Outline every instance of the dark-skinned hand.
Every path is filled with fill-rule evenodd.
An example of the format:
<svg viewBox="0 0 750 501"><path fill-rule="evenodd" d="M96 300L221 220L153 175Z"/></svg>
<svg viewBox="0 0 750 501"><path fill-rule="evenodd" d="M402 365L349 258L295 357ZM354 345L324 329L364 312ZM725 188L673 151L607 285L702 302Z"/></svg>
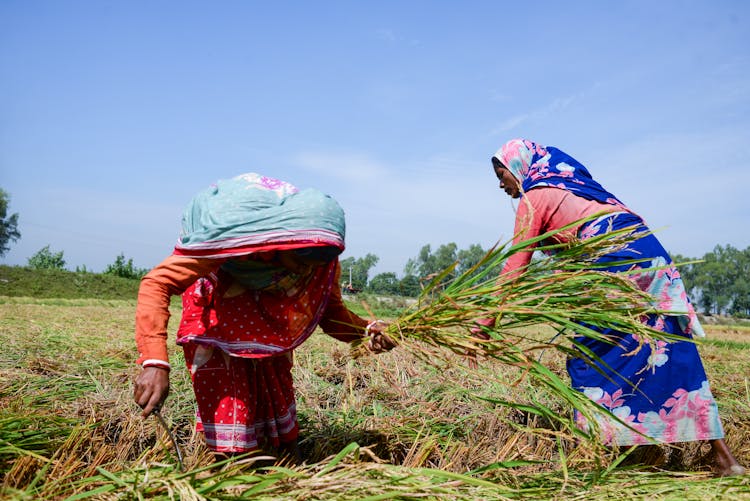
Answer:
<svg viewBox="0 0 750 501"><path fill-rule="evenodd" d="M369 333L369 339L366 345L368 350L376 354L393 349L397 344L384 332L387 327L386 323L381 321L377 321L370 324L368 331Z"/></svg>
<svg viewBox="0 0 750 501"><path fill-rule="evenodd" d="M143 409L142 414L144 418L149 416L156 409L158 409L167 397L169 392L169 369L157 367L145 367L135 380L134 387L134 401Z"/></svg>

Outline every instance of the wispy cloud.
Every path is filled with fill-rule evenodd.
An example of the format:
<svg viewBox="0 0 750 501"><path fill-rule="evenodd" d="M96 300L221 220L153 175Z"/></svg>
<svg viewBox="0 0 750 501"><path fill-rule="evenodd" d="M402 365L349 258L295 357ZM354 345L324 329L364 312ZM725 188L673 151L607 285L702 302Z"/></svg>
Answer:
<svg viewBox="0 0 750 501"><path fill-rule="evenodd" d="M422 42L418 39L408 39L398 34L391 29L386 28L382 28L375 31L375 36L379 39L384 41L390 44L403 43L413 47L420 46Z"/></svg>
<svg viewBox="0 0 750 501"><path fill-rule="evenodd" d="M535 115L526 113L527 114L522 114L509 118L504 121L498 126L488 133L488 136L493 137L497 136L514 129L528 120L532 118Z"/></svg>
<svg viewBox="0 0 750 501"><path fill-rule="evenodd" d="M654 229L663 229L658 236L669 250L698 258L717 244L730 244L744 249L750 243L746 213L750 207L744 189L750 182L750 175L743 154L747 133L741 130L714 130L705 133L667 134L655 135L610 147L605 151L592 152L591 167L593 175L634 210L644 217Z"/></svg>
<svg viewBox="0 0 750 501"><path fill-rule="evenodd" d="M397 37L393 31L389 29L377 29L376 32L376 37L389 43L393 43L397 41Z"/></svg>
<svg viewBox="0 0 750 501"><path fill-rule="evenodd" d="M346 154L306 153L298 155L299 164L339 177L321 188L332 194L345 210L347 223L347 256L361 256L371 252L380 257L376 272L390 271L400 274L408 258L416 256L423 245L430 244L435 247L454 241L461 249L478 242L486 249L502 237L512 234L513 216L504 194L499 191L488 166L470 162L448 155L437 155L414 162L391 164L375 161L368 152Z"/></svg>
<svg viewBox="0 0 750 501"><path fill-rule="evenodd" d="M561 112L568 108L573 104L583 98L586 93L582 91L568 96L555 98L550 103L543 107L532 110L526 113L516 115L506 119L488 133L488 136L492 137L504 134L516 128L529 121L538 121L543 120L552 114ZM498 100L493 97L493 101Z"/></svg>
<svg viewBox="0 0 750 501"><path fill-rule="evenodd" d="M292 161L304 169L327 176L351 182L366 182L376 179L387 171L386 167L366 154L316 151L298 153Z"/></svg>

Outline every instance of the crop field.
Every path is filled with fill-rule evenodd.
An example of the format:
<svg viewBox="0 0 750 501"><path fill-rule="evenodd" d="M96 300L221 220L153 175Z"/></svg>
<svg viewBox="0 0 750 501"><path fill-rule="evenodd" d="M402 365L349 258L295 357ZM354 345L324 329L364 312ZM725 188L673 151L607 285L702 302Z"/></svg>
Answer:
<svg viewBox="0 0 750 501"><path fill-rule="evenodd" d="M558 415L570 415L571 409L538 390L519 368L480 358L477 370L469 370L465 358L455 354L436 364L400 347L383 355L352 358L349 347L317 331L295 354L295 380L304 464L262 466L252 457L217 464L194 430L193 394L179 348L171 342L172 389L162 413L181 451L184 467L181 471L173 443L154 417L143 419L132 399L132 382L138 371L133 337L134 301L85 299L60 300L0 296L0 498L7 499L629 499L750 499L750 477L712 478L707 444L691 443L680 447L650 446L632 452L591 446L526 405L539 402ZM699 347L719 406L729 445L742 465L750 465L750 327L706 325L708 337ZM540 351L542 363L564 379L564 359L557 351ZM527 335L547 339L555 332L541 326Z"/></svg>

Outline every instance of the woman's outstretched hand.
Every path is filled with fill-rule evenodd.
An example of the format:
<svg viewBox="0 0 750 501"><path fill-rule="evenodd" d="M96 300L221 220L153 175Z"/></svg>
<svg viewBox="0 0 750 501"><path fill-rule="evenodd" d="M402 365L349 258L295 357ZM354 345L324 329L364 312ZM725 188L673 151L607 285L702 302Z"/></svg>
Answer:
<svg viewBox="0 0 750 501"><path fill-rule="evenodd" d="M163 368L151 366L153 367L145 367L136 379L134 386L134 401L143 409L142 414L144 418L149 416L154 410L159 408L168 395L169 391L169 370Z"/></svg>
<svg viewBox="0 0 750 501"><path fill-rule="evenodd" d="M477 338L484 340L489 340L490 336L485 332L484 333L485 328L493 328L495 324L495 318L482 318L475 320L476 326L470 327L470 333ZM473 351L468 351L466 355L467 360L467 364L470 369L475 370L478 368L478 363L476 353Z"/></svg>
<svg viewBox="0 0 750 501"><path fill-rule="evenodd" d="M489 339L489 336L484 332L484 328L488 328L492 329L495 325L495 318L480 318L474 321L476 325L470 329L471 334L482 339Z"/></svg>
<svg viewBox="0 0 750 501"><path fill-rule="evenodd" d="M387 323L377 320L369 323L366 329L366 333L370 337L366 345L368 350L374 353L381 353L393 349L397 344L384 332L387 327Z"/></svg>

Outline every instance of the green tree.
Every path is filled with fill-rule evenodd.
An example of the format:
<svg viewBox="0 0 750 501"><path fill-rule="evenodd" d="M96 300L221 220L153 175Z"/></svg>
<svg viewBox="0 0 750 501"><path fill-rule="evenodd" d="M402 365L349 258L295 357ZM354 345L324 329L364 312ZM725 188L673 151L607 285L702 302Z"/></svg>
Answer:
<svg viewBox="0 0 750 501"><path fill-rule="evenodd" d="M750 265L748 257L750 250L740 251L730 245L722 246L717 244L711 252L705 254L699 263L693 265L684 274L690 281L690 291L695 291L699 296L698 303L704 312L710 314L714 313L718 314L725 313L739 314L748 302L746 278L750 272Z"/></svg>
<svg viewBox="0 0 750 501"><path fill-rule="evenodd" d="M10 248L10 242L16 242L21 236L21 235L17 228L18 224L18 214L16 213L8 215L8 209L10 201L10 198L7 192L0 188L0 257L4 256Z"/></svg>
<svg viewBox="0 0 750 501"><path fill-rule="evenodd" d="M395 273L389 272L385 272L374 276L368 283L368 290L374 293L385 294L391 294L395 295L400 293L399 281Z"/></svg>
<svg viewBox="0 0 750 501"><path fill-rule="evenodd" d="M453 265L458 259L456 243L442 244L433 254L430 244L424 245L416 258L408 260L404 270L405 276L415 276L425 284L448 267ZM447 280L453 279L453 274L450 275Z"/></svg>
<svg viewBox="0 0 750 501"><path fill-rule="evenodd" d="M149 271L146 269L138 268L134 267L132 258L127 260L122 252L121 254L117 256L115 262L107 266L104 272L106 274L110 274L121 277L131 279L140 279Z"/></svg>
<svg viewBox="0 0 750 501"><path fill-rule="evenodd" d="M750 282L746 277L738 277L733 286L733 300L729 311L733 316L744 317L750 317Z"/></svg>
<svg viewBox="0 0 750 501"><path fill-rule="evenodd" d="M65 260L63 257L63 251L57 252L51 252L49 244L41 249L31 257L28 260L28 266L33 269L64 269L65 265Z"/></svg>
<svg viewBox="0 0 750 501"><path fill-rule="evenodd" d="M731 288L732 296L732 300L729 311L733 316L750 317L750 246L742 251L737 250L734 254L735 262L734 274Z"/></svg>
<svg viewBox="0 0 750 501"><path fill-rule="evenodd" d="M341 260L340 264L342 272L341 280L350 287L356 290L364 290L367 286L370 269L376 265L379 259L376 255L368 253L364 258L357 258L351 257Z"/></svg>
<svg viewBox="0 0 750 501"><path fill-rule="evenodd" d="M471 244L468 249L459 250L457 255L458 259L457 274L462 274L467 272L476 266L486 255L488 251L484 249L478 244ZM497 269L490 271L486 278L499 275L502 266L498 266ZM488 264L484 264L477 267L473 274L481 273L486 270Z"/></svg>
<svg viewBox="0 0 750 501"><path fill-rule="evenodd" d="M414 275L410 274L406 274L399 282L399 293L404 296L411 297L417 297L420 293L422 289L421 288L419 279Z"/></svg>

